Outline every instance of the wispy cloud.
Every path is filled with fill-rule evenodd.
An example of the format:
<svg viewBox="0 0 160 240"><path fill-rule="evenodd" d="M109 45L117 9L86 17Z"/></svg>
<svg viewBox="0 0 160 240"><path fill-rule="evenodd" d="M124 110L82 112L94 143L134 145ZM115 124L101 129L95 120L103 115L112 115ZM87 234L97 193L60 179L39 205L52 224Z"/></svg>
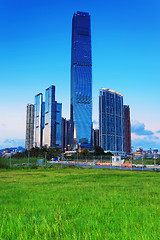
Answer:
<svg viewBox="0 0 160 240"><path fill-rule="evenodd" d="M146 127L144 123L137 121L133 121L132 124L131 128L132 134L132 146L134 147L134 151L137 147L143 147L144 149L155 148L159 148L160 150L160 138L158 134L160 131L153 132L153 131L146 129Z"/></svg>
<svg viewBox="0 0 160 240"><path fill-rule="evenodd" d="M135 122L132 122L131 130L133 134L134 132L136 135L143 136L153 135L155 133L149 130L145 129L145 124L137 121L133 121Z"/></svg>

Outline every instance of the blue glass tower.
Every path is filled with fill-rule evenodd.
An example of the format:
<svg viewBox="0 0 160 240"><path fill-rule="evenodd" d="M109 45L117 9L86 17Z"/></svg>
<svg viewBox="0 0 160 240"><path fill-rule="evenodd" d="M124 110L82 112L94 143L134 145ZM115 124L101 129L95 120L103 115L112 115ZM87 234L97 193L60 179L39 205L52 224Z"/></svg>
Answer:
<svg viewBox="0 0 160 240"><path fill-rule="evenodd" d="M72 22L72 38L71 61L71 107L70 112L71 116L72 132L74 138L74 142L78 145L80 143L82 148L91 148L92 141L91 137L92 129L92 68L91 45L91 36L90 21L90 17L89 13L83 12L78 12L74 14Z"/></svg>
<svg viewBox="0 0 160 240"><path fill-rule="evenodd" d="M100 145L103 149L105 152L109 151L115 154L120 154L120 155L124 154L124 129L123 108L123 95L115 91L109 89L103 88L100 90L99 101L99 133Z"/></svg>
<svg viewBox="0 0 160 240"><path fill-rule="evenodd" d="M35 121L34 128L34 146L37 147L41 147L42 145L43 136L44 122L44 106L43 97L42 93L40 93L35 96L35 106L34 110L35 108L34 119L35 117L34 123Z"/></svg>
<svg viewBox="0 0 160 240"><path fill-rule="evenodd" d="M62 148L61 147L61 138L62 132L61 134L62 128L62 103L57 103L56 101L56 147Z"/></svg>
<svg viewBox="0 0 160 240"><path fill-rule="evenodd" d="M43 145L49 147L53 147L55 146L56 138L56 131L55 127L56 119L56 111L55 94L55 86L52 85L52 86L46 89L45 94L45 123L43 139Z"/></svg>
<svg viewBox="0 0 160 240"><path fill-rule="evenodd" d="M57 147L61 148L61 126L62 108L62 104L55 101L55 85L54 87L53 85L46 89L45 94L45 120L44 127L43 142L43 146L52 147Z"/></svg>

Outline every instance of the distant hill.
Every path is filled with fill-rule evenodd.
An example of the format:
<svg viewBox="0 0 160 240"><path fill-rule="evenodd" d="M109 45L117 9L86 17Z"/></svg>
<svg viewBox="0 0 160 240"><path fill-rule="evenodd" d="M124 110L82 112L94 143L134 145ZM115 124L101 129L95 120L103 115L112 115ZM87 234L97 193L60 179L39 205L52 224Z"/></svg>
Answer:
<svg viewBox="0 0 160 240"><path fill-rule="evenodd" d="M0 151L1 153L7 149L11 150L12 152L16 150L18 151L16 152L24 152L25 150L26 149L20 146L18 147L13 147L0 149Z"/></svg>

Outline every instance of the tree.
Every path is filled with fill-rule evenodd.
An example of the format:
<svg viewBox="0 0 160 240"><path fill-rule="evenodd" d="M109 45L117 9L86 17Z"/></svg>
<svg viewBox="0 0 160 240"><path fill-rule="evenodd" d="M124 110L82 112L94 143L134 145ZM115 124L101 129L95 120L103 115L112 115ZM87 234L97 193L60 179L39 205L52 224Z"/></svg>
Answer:
<svg viewBox="0 0 160 240"><path fill-rule="evenodd" d="M113 154L111 152L107 152L106 154L105 152L105 155L111 157L109 156L113 156Z"/></svg>
<svg viewBox="0 0 160 240"><path fill-rule="evenodd" d="M103 148L102 148L99 146L95 146L94 149L94 154L97 155L104 155L104 151Z"/></svg>
<svg viewBox="0 0 160 240"><path fill-rule="evenodd" d="M80 155L85 156L89 156L90 154L88 149L82 149Z"/></svg>
<svg viewBox="0 0 160 240"><path fill-rule="evenodd" d="M50 160L51 158L55 158L62 155L61 154L61 153L59 148L55 148L49 147L47 150L47 159Z"/></svg>
<svg viewBox="0 0 160 240"><path fill-rule="evenodd" d="M160 165L160 158L157 158L156 160L156 164L159 165Z"/></svg>

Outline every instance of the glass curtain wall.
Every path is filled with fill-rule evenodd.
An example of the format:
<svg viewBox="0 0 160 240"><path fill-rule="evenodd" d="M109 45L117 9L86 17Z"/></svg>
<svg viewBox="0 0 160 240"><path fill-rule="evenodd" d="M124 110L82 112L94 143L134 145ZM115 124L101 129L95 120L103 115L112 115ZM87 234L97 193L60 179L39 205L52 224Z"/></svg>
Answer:
<svg viewBox="0 0 160 240"><path fill-rule="evenodd" d="M72 35L71 70L71 108L70 112L71 122L72 127L71 128L72 134L76 144L81 144L81 147L87 148L91 148L91 143L92 121L92 68L91 45L91 36L90 21L90 17L89 13L82 12L78 12L74 14L72 22Z"/></svg>

